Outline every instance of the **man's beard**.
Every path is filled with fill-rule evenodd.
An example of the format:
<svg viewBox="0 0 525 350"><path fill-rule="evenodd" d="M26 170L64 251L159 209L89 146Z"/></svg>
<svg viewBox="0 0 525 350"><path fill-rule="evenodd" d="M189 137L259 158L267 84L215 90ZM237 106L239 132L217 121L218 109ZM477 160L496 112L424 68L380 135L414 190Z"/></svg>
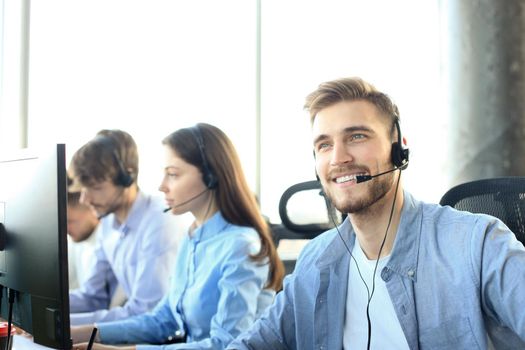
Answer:
<svg viewBox="0 0 525 350"><path fill-rule="evenodd" d="M123 196L125 188L122 188L113 198L110 202L103 205L96 204L91 204L92 209L93 208L97 215L98 220L99 220L113 213L118 210L125 205L126 200Z"/></svg>
<svg viewBox="0 0 525 350"><path fill-rule="evenodd" d="M347 213L351 214L360 213L368 211L371 206L385 196L391 188L393 183L393 174L386 174L370 181L368 185L368 191L360 198L353 199L349 200L348 198L338 198L331 193L329 189L325 189L325 192L336 209L342 213Z"/></svg>

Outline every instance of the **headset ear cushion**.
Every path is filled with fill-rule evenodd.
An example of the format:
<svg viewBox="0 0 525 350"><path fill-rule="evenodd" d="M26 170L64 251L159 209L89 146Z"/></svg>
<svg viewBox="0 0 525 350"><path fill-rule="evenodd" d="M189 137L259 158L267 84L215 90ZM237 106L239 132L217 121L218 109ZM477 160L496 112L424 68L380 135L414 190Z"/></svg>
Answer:
<svg viewBox="0 0 525 350"><path fill-rule="evenodd" d="M206 172L203 176L203 181L205 184L207 188L212 189L216 188L218 183L218 182L215 176L210 172Z"/></svg>
<svg viewBox="0 0 525 350"><path fill-rule="evenodd" d="M409 158L409 150L405 149L400 146L399 142L395 142L393 143L392 144L391 153L391 157L393 165L398 168L404 169L407 167Z"/></svg>
<svg viewBox="0 0 525 350"><path fill-rule="evenodd" d="M123 171L123 169L121 169L118 174L116 179L118 184L124 187L130 187L133 183L134 182L133 178L130 173Z"/></svg>

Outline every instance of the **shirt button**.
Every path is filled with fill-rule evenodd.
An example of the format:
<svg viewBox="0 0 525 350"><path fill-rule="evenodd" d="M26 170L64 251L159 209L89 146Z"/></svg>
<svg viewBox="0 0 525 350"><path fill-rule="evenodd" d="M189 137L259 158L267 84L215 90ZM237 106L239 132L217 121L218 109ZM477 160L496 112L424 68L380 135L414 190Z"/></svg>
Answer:
<svg viewBox="0 0 525 350"><path fill-rule="evenodd" d="M391 274L390 270L386 267L381 271L381 278L386 282L388 282L390 280Z"/></svg>
<svg viewBox="0 0 525 350"><path fill-rule="evenodd" d="M407 274L408 274L409 277L412 277L416 274L415 273L413 270L409 270Z"/></svg>

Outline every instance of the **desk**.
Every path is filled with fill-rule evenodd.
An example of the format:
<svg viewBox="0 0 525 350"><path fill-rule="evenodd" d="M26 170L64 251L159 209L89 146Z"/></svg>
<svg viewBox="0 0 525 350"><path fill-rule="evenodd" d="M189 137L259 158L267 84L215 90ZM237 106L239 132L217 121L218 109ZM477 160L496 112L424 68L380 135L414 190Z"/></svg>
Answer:
<svg viewBox="0 0 525 350"><path fill-rule="evenodd" d="M37 344L33 343L32 340L26 338L18 335L14 335L13 338L13 345L12 350L48 350L53 349Z"/></svg>

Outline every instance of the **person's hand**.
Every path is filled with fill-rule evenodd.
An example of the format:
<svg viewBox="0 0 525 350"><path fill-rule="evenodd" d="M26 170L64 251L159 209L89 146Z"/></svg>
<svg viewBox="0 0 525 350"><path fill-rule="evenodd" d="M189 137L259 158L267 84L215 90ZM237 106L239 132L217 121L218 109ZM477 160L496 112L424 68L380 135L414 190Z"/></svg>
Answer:
<svg viewBox="0 0 525 350"><path fill-rule="evenodd" d="M29 333L18 327L15 327L15 334L16 334L32 341L33 341L33 337L32 334Z"/></svg>
<svg viewBox="0 0 525 350"><path fill-rule="evenodd" d="M135 350L136 348L135 346L131 346L123 347L114 346L106 345L98 343L94 343L92 347L92 350ZM88 342L83 342L85 343L74 344L72 350L86 350L88 346Z"/></svg>
<svg viewBox="0 0 525 350"><path fill-rule="evenodd" d="M92 325L83 325L81 326L75 326L71 327L71 337L72 339L74 344L79 343L88 342L91 336L94 326ZM96 338L95 336L95 341L100 341L100 336L99 338L98 332Z"/></svg>

